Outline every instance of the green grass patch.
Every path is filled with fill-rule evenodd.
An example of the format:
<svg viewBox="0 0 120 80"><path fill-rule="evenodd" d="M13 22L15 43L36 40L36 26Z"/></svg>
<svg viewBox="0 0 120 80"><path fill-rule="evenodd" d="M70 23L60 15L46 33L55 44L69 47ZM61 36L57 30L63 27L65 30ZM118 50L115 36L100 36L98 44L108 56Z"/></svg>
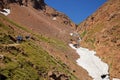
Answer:
<svg viewBox="0 0 120 80"><path fill-rule="evenodd" d="M99 32L104 28L104 24L100 23L95 25L91 28L93 29L88 30L87 35L87 36L91 37L95 35L94 34Z"/></svg>
<svg viewBox="0 0 120 80"><path fill-rule="evenodd" d="M83 31L80 35L81 38L83 38L87 33L86 29L85 31Z"/></svg>
<svg viewBox="0 0 120 80"><path fill-rule="evenodd" d="M0 17L7 21L13 25L19 28L28 32L30 31L24 27L23 27L20 25L19 25L5 16L4 15L0 15Z"/></svg>

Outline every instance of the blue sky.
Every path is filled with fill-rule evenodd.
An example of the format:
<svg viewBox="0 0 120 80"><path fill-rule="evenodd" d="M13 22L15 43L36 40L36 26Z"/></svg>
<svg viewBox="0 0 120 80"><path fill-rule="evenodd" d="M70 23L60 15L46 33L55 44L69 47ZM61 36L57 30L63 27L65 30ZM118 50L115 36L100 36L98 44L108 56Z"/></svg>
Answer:
<svg viewBox="0 0 120 80"><path fill-rule="evenodd" d="M59 11L65 13L71 20L77 24L78 24L84 20L99 8L102 4L106 2L106 0L45 0L45 3Z"/></svg>

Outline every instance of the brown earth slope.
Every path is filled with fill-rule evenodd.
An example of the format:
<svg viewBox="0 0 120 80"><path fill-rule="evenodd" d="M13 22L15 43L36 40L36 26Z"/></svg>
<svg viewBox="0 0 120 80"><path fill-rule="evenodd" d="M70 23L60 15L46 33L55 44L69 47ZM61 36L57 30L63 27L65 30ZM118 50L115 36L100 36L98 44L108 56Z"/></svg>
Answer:
<svg viewBox="0 0 120 80"><path fill-rule="evenodd" d="M70 30L71 26L66 26L63 24L58 23L57 21L53 21L50 17L48 17L45 15L44 14L42 11L39 11L31 7L20 7L20 6L15 4L14 6L12 3L11 8L11 15L10 13L9 18L13 19L14 21L18 22L23 25L28 27L30 29L34 31L36 31L43 35L47 35L46 36L57 38L56 37L63 40L67 41L69 39L65 36L68 36L71 30L71 28Z"/></svg>
<svg viewBox="0 0 120 80"><path fill-rule="evenodd" d="M107 2L102 6L93 14L90 16L78 26L77 30L80 34L82 38L81 46L86 47L90 49L95 49L93 50L97 51L97 55L101 57L103 61L107 62L109 66L109 70L110 74L111 77L115 77L120 78L120 60L119 62L120 58L120 0L108 0L108 2Z"/></svg>

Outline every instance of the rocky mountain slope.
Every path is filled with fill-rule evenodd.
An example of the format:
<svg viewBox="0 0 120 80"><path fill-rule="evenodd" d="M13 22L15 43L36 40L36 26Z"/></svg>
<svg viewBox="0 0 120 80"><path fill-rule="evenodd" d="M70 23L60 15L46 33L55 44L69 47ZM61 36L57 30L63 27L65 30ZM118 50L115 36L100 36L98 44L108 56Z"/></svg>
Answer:
<svg viewBox="0 0 120 80"><path fill-rule="evenodd" d="M69 35L68 33L70 32L72 27L74 28L76 25L71 21L70 20L67 16L62 13L59 12L52 8L48 6L44 3L44 0L17 0L19 1L13 0L3 0L3 4L2 2L1 5L2 3L4 8L5 4L9 7L10 7L11 11L11 15L10 13L9 17L17 22L21 23L21 24L29 27L27 28L31 28L30 29L39 31L40 34L46 35L48 36L57 37L61 39L63 39L67 41L69 40L67 39L65 39L65 35ZM13 4L9 4L12 3L16 3L19 5ZM41 27L38 26L40 25ZM51 34L48 33L50 32ZM38 29L39 27L39 30Z"/></svg>
<svg viewBox="0 0 120 80"><path fill-rule="evenodd" d="M86 19L86 20L79 24L79 27L78 25L77 30L82 38L81 46L86 47L90 49L95 49L93 50L97 51L97 55L101 58L102 58L102 60L108 63L109 67L110 77L113 78L113 77L120 78L120 62L119 64L120 56L120 0L108 0L105 4L100 7L97 11Z"/></svg>
<svg viewBox="0 0 120 80"><path fill-rule="evenodd" d="M27 29L11 21L6 17L0 14L0 80L9 80L7 79L14 80L18 80L16 79L23 80L60 80L72 80L77 79L69 70L69 69L65 63L64 63L60 60L56 59L47 52L45 48L44 50L41 46L43 45L38 43L43 42L48 43L57 47L57 45L62 46L62 42L60 45L54 40L45 38L44 36L38 35ZM22 35L23 39L19 41L19 39L16 39L18 35ZM28 36L31 38L27 38L28 34L33 36ZM21 32L21 34L18 33ZM26 36L25 34L26 32ZM20 42L17 42L18 41Z"/></svg>
<svg viewBox="0 0 120 80"><path fill-rule="evenodd" d="M7 79L16 80L18 79L23 80L71 80L80 80L78 79L85 80L91 80L91 77L89 77L87 71L77 65L75 61L78 56L68 45L68 43L70 39L69 33L73 31L76 26L73 22L71 22L69 18L65 15L48 6L44 3L44 0L1 0L0 3L0 10L4 12L3 8L8 8L10 9L10 13L6 18L4 15L0 14L0 76L3 80ZM24 38L20 42L22 43L18 43L21 38Z"/></svg>
<svg viewBox="0 0 120 80"><path fill-rule="evenodd" d="M23 79L36 80L78 80L80 79L84 80L86 79L91 80L91 79L87 74L87 72L78 66L76 64L74 60L77 57L71 49L63 42L57 39L50 38L43 35L41 35L36 32L34 32L28 28L21 26L13 21L4 16L0 14L0 78L3 80L10 79L14 80L18 79L23 80ZM18 43L19 38L18 40L17 38L18 36L22 36L23 40ZM26 37L29 36L29 38Z"/></svg>

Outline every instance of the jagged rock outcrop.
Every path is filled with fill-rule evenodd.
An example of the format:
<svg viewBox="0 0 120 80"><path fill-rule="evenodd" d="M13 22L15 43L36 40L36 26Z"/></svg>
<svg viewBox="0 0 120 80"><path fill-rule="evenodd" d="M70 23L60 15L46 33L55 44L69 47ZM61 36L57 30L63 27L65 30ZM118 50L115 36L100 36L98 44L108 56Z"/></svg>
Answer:
<svg viewBox="0 0 120 80"><path fill-rule="evenodd" d="M40 10L45 9L45 5L46 5L44 1L45 0L1 0L0 3L1 7L0 5L0 8L6 8L6 6L7 6L11 3L18 3L20 6L25 5L23 6L28 6L28 4L32 4L32 6L36 9L42 9Z"/></svg>
<svg viewBox="0 0 120 80"><path fill-rule="evenodd" d="M120 63L119 65L120 55L119 53L120 49L120 34L119 36L120 32L120 0L108 0L108 2L107 2L102 6L93 14L90 16L78 26L77 30L80 34L82 38L82 40L81 45L88 48L93 49L97 51L97 55L99 55L102 59L104 61L108 63L109 67L110 71L109 69L110 75L111 77L115 77L120 78Z"/></svg>
<svg viewBox="0 0 120 80"><path fill-rule="evenodd" d="M48 6L46 6L46 9L45 14L51 18L52 20L57 22L61 24L67 25L68 26L72 26L74 29L76 27L75 23L74 23L68 18L69 17L64 14L60 12L59 12L52 8Z"/></svg>
<svg viewBox="0 0 120 80"><path fill-rule="evenodd" d="M41 10L45 9L45 5L46 5L44 2L44 0L31 0L33 3L33 7L36 9L41 9Z"/></svg>
<svg viewBox="0 0 120 80"><path fill-rule="evenodd" d="M8 8L8 1L6 0L1 0L0 3L0 11L4 8Z"/></svg>
<svg viewBox="0 0 120 80"><path fill-rule="evenodd" d="M70 76L68 76L65 74L61 73L57 71L51 71L53 72L49 72L48 74L50 78L50 80L70 80Z"/></svg>

